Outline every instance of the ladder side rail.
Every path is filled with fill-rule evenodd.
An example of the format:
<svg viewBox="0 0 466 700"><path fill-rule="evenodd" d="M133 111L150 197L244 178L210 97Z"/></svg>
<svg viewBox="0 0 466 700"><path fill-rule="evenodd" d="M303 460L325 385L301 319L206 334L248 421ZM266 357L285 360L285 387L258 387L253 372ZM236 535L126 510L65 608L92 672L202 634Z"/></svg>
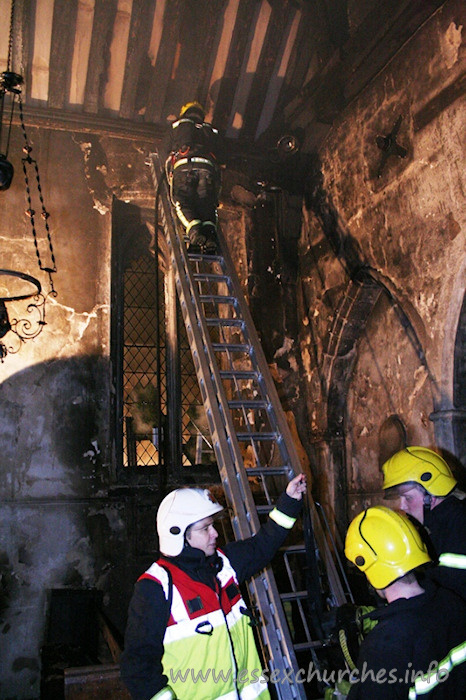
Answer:
<svg viewBox="0 0 466 700"><path fill-rule="evenodd" d="M257 601L259 609L265 618L261 636L267 635L266 644L268 663L272 674L276 669L279 673L279 677L286 677L282 674L298 669L293 643L289 635L288 623L284 614L281 598L274 577L267 568L259 577L262 584L260 587L255 578L248 584L251 592L253 601ZM283 640L278 639L276 635L271 634L270 626L271 622L263 612L267 610L273 611L272 617L279 617L280 621L278 626L279 634L283 636ZM227 479L224 483L225 492L228 493L228 485L231 480ZM206 346L210 346L208 334L204 333ZM212 372L217 366L214 356L211 367ZM242 457L239 453L237 460L236 464L242 464ZM243 533L234 528L236 537L240 537ZM199 318L203 319L202 309L198 309ZM226 416L229 422L230 414L227 409ZM282 467L279 472L283 473L288 470ZM231 432L233 439L235 435L233 426ZM306 646L312 649L312 642ZM292 687L292 697L296 697ZM245 470L241 470L241 474L246 473ZM235 499L230 498L233 504ZM254 510L255 505L253 501Z"/></svg>
<svg viewBox="0 0 466 700"><path fill-rule="evenodd" d="M244 488L245 484L238 480L238 474L235 465L235 458L231 453L228 437L219 427L225 425L225 417L220 412L217 390L212 381L211 366L204 351L207 346L201 332L202 325L196 305L192 303L192 288L188 283L188 262L182 259L178 245L176 226L171 216L165 216L168 211L171 215L171 206L166 189L158 178L162 203L161 215L168 238L169 249L174 269L182 316L185 323L189 342L203 400L206 406L206 411L223 486L230 502L234 507L235 517L232 523L237 537L244 538L251 536L259 529L260 525L252 500L247 498L248 488ZM153 162L153 174L157 179L161 172ZM199 352L199 347L204 349Z"/></svg>
<svg viewBox="0 0 466 700"><path fill-rule="evenodd" d="M288 454L289 464L295 474L302 472L301 465L291 433L274 383L264 354L256 328L237 277L234 273L234 266L227 245L222 241L222 251L226 270L229 274L231 286L240 308L241 314L250 335L251 344L254 348L258 366L261 374L261 379L265 386L265 390L275 414L278 430L283 438L284 445ZM336 605L342 605L348 601L339 578L333 555L327 540L323 526L311 495L309 495L309 505L314 514L313 520L314 532L319 549L324 560L328 578Z"/></svg>
<svg viewBox="0 0 466 700"><path fill-rule="evenodd" d="M151 156L151 165L154 178L159 187L162 202L161 213L174 266L183 315L186 325L202 395L207 407L208 418L223 485L235 513L232 523L236 536L242 539L252 535L260 526L255 506L244 469L237 470L231 448L232 442L218 426L224 426L229 418L229 410L222 416L214 399L220 386L223 390L221 380L215 390L211 376L219 371L211 348L210 338L206 331L203 339L200 331L203 326L204 317L199 305L191 304L193 285L189 285L190 272L189 263L184 248L180 243L175 222L165 214L172 211L166 185L161 178L158 156ZM247 584L265 619L261 629L271 670L278 670L282 678L291 670L297 672L298 667L285 615L273 574L268 566ZM279 695L282 700L306 699L301 684L280 684ZM206 353L197 350L203 347L211 350L210 367ZM267 611L275 620L274 625L266 616ZM238 464L242 464L242 458L238 448ZM239 488L245 478L247 488ZM252 508L246 504L252 501Z"/></svg>
<svg viewBox="0 0 466 700"><path fill-rule="evenodd" d="M217 425L221 424L227 428L227 445L229 450L233 451L232 462L226 463L225 468L230 472L231 484L236 479L239 483L242 498L238 501L237 497L232 499L233 504L240 503L246 507L236 511L237 522L236 535L242 537L249 536L258 530L259 524L254 503L245 471L235 466L242 464L242 458L237 439L212 346L203 311L195 285L185 246L180 244L177 226L171 215L169 222L165 216L166 230L169 235L175 270L179 271L178 286L186 282L183 289L185 299L190 298L193 303L185 306L188 313L195 308L196 313L189 322L194 334L199 327L202 335L202 342L196 341L193 354L203 347L209 356L209 364L216 388L217 401L222 408L223 420L208 414L208 418L211 422L212 435L218 435ZM249 336L248 340L253 352L251 358L258 367L260 374L260 381L264 383L277 423L277 431L282 437L279 447L291 473L300 473L301 467L290 431L269 370L256 329L242 291L225 241L219 236L220 247L223 254L223 265L228 275L227 286L231 288L239 308L239 312ZM346 600L337 572L331 551L321 525L319 517L314 507L313 520L316 540L325 563L328 578L334 601L338 604L343 604ZM164 211L172 214L172 209L168 194L168 187L155 162L160 160L156 155L153 165L164 202ZM214 412L218 403L212 399L213 395L210 384L205 384L200 387L205 386L206 392L204 399ZM219 450L224 460L226 453L225 444L219 439ZM205 368L202 374L205 382L207 376ZM308 502L313 505L311 497Z"/></svg>
<svg viewBox="0 0 466 700"><path fill-rule="evenodd" d="M180 245L176 224L173 219L166 216L166 212L172 212L166 189L162 187L161 194L165 211L161 213L169 236L169 247L177 279L177 288L182 298L181 309L184 319L188 318L187 330L192 339L191 347L195 361L198 361L200 385L208 406L208 417L213 434L217 439L217 444L226 468L233 483L238 483L240 487L239 495L244 506L245 520L239 515L238 522L240 526L237 534L242 537L249 537L259 530L260 524L256 511L256 506L250 491L248 478L243 466L243 459L236 436L236 432L232 422L228 403L210 338L206 325L204 313L193 283L192 274L185 247ZM226 442L220 438L218 427L220 425L226 429L227 438ZM232 459L225 461L225 456L229 452ZM221 413L216 410L219 404ZM203 347L204 353L198 351Z"/></svg>
<svg viewBox="0 0 466 700"><path fill-rule="evenodd" d="M220 426L227 429L229 420L229 410L221 381L218 375L216 359L212 352L210 337L206 328L204 316L193 285L189 262L184 246L180 245L176 224L172 216L172 208L165 183L157 166L158 156L153 156L152 162L153 172L158 182L161 201L161 214L168 240L171 261L174 268L182 315L185 322L201 391L207 407L207 416L217 458L222 462L231 481L229 490L233 491L235 483L240 488L231 493L233 506L240 503L244 506L238 517L238 536L249 537L259 530L260 525L252 497L248 498L249 486L246 474L241 480L241 471L235 466L242 463L242 457L236 441L233 428L229 431L219 430Z"/></svg>
<svg viewBox="0 0 466 700"><path fill-rule="evenodd" d="M288 461L295 475L302 472L301 465L281 403L267 363L257 331L238 279L227 245L222 241L222 252L225 263L225 268L229 275L230 283L239 306L241 315L247 329L251 344L254 349L255 358L260 374L260 380L263 384L265 394L269 400L275 415L278 431L283 437L284 444L286 448Z"/></svg>

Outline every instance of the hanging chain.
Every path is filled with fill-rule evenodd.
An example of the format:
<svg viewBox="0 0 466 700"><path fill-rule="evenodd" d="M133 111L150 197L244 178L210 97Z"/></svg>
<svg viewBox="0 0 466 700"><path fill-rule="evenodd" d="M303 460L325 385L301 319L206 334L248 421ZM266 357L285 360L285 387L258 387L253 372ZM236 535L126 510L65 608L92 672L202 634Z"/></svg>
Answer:
<svg viewBox="0 0 466 700"><path fill-rule="evenodd" d="M23 342L38 336L46 324L45 319L45 303L49 295L56 297L57 293L54 288L52 274L57 271L50 230L48 223L49 213L45 207L37 161L31 157L32 147L29 142L25 127L21 94L22 76L11 71L13 48L13 33L15 0L11 0L10 26L8 47L7 70L0 73L0 149L1 149L4 100L6 93L11 93L11 112L8 133L6 153L0 153L0 157L11 169L10 180L3 189L8 189L13 173L13 168L6 158L8 154L15 101L17 96L19 106L21 127L25 143L23 150L24 155L22 162L28 205L26 212L30 219L33 238L39 269L47 273L49 278L50 290L46 297L41 291L41 284L34 278L25 274L8 270L0 271L32 282L37 286L37 294L0 299L3 324L1 337L10 332L15 340L12 345L9 340L7 345L0 339L0 362L3 363L5 356L9 353L13 354L19 351ZM43 220L48 241L51 263L50 267L43 266L41 258L35 220L35 212L33 208L28 173L28 166L33 166L35 171L36 185L37 194L40 200L41 216ZM29 303L27 307L28 314L34 313L36 318L13 319L10 323L5 305L8 300L28 299L34 295L34 301Z"/></svg>
<svg viewBox="0 0 466 700"><path fill-rule="evenodd" d="M15 0L11 0L10 24L9 31L8 55L7 62L7 70L9 73L11 66L12 53L13 39L13 30L14 18Z"/></svg>
<svg viewBox="0 0 466 700"><path fill-rule="evenodd" d="M29 142L26 131L24 120L21 95L18 96L21 126L25 142L23 149L25 155L22 159L22 163L26 189L28 205L26 212L30 219L34 244L38 261L39 268L48 273L51 291L54 296L56 295L51 274L57 271L50 230L48 223L49 213L46 209L43 197L38 166L37 161L31 157L32 147ZM32 206L31 192L26 164L34 166L38 194L41 205L41 216L43 220L47 236L52 266L53 267L45 267L42 263L39 249L37 233L35 223L35 211Z"/></svg>

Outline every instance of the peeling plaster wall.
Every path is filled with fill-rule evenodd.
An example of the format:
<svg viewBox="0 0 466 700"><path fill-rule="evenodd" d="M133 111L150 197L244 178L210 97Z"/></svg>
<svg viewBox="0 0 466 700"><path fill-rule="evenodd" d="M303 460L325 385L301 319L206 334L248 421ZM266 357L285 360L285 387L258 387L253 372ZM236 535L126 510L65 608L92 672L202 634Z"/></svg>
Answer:
<svg viewBox="0 0 466 700"><path fill-rule="evenodd" d="M304 224L300 243L301 311L300 344L306 375L306 389L312 439L320 456L316 469L320 477L320 497L335 511L343 533L347 517L381 499L380 444L379 431L390 414L398 416L406 428L408 442L441 448L454 468L456 460L452 429L433 421L433 413L442 416L454 409L452 357L466 282L465 248L466 243L464 102L459 85L465 65L464 6L455 1L447 2L414 36L362 94L349 105L333 125L314 163L304 207ZM402 119L396 142L407 149L406 159L391 155L377 178L382 152L377 148L376 137L388 135L401 114ZM347 295L350 275L357 280L350 292L362 284L365 269L372 284L379 285L382 295L376 304L359 305ZM332 398L339 394L340 425L329 420Z"/></svg>
<svg viewBox="0 0 466 700"><path fill-rule="evenodd" d="M37 160L57 265L53 280L57 295L47 297L45 326L36 338L20 344L19 353L9 353L0 365L0 498L2 511L0 534L0 697L22 699L39 698L41 666L40 648L45 643L50 590L64 588L96 588L103 592L105 611L120 630L125 620L128 596L141 565L136 566L131 529L132 506L127 497L115 495L109 439L110 403L110 363L109 352L111 244L111 213L113 196L153 207L153 189L144 157L153 145L103 136L26 127ZM14 127L9 153L16 171L11 189L1 193L0 239L2 243L2 267L31 274L39 280L46 295L49 290L47 274L38 269L29 220L24 213L26 204L21 162L22 134ZM24 304L7 305L10 318L28 316ZM17 349L11 331L2 340L8 348ZM43 261L48 264L46 240L39 240ZM3 291L11 282L11 278L0 278ZM37 214L37 228L40 238L40 218Z"/></svg>

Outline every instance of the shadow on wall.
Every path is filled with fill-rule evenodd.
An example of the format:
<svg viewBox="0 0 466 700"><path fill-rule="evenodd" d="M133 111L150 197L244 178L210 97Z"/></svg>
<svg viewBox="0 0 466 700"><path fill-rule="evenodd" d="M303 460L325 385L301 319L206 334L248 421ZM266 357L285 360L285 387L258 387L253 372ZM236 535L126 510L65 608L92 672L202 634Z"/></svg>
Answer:
<svg viewBox="0 0 466 700"><path fill-rule="evenodd" d="M102 475L101 464L107 462L107 455L101 453L101 444L105 444L107 438L101 434L103 425L108 424L108 361L99 357L77 357L45 363L31 367L10 377L0 385L0 447L3 457L0 472L0 498L10 500L27 497L38 498L63 495L72 496L90 495L106 481L109 475Z"/></svg>
<svg viewBox="0 0 466 700"><path fill-rule="evenodd" d="M104 601L118 627L123 626L130 592L124 595L125 581L131 587L136 576L129 570L124 503L109 496L110 474L107 431L109 411L108 361L100 357L76 357L36 365L6 379L0 386L0 501L2 512L0 528L0 655L2 666L0 697L28 698L39 697L40 667L40 648L45 639L48 592L54 589L97 589L103 592ZM118 580L118 588L113 592L112 579Z"/></svg>

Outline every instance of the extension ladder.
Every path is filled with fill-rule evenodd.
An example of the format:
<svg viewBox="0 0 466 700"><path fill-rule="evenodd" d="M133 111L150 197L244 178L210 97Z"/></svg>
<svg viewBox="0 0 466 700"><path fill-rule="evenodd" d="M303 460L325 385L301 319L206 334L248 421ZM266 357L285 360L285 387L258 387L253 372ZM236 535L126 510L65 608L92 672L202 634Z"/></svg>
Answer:
<svg viewBox="0 0 466 700"><path fill-rule="evenodd" d="M233 532L237 539L248 538L258 531L261 520L272 510L274 502L292 477L303 471L253 322L225 242L219 233L219 252L215 255L189 254L184 243L184 231L173 212L163 167L158 154L150 154L149 161L156 190L159 221L165 231L182 314L207 416L221 481L229 507ZM299 668L296 654L307 650L317 665L316 650L323 645L323 640L309 622L306 606L309 602L309 593L304 574L310 554L322 569L327 586L323 594L330 608L348 602L349 590L343 588L328 540L330 530L324 531L315 503L308 496L312 537L311 552L299 541L283 548L281 561L273 566L281 569L280 581L287 580L286 590L279 591L271 566L264 570L248 583L250 598L260 615L260 645L271 676L279 681L274 687L280 700L307 698L302 679L296 679Z"/></svg>

